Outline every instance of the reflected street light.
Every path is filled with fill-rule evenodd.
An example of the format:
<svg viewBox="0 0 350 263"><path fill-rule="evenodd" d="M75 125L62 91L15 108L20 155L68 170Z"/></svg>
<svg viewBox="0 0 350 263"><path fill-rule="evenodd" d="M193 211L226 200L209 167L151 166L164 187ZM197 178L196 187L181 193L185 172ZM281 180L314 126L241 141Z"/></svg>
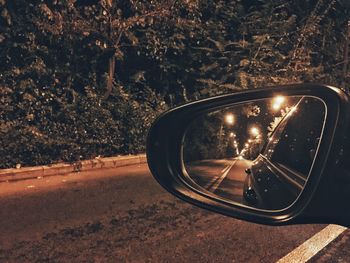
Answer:
<svg viewBox="0 0 350 263"><path fill-rule="evenodd" d="M285 101L285 97L283 96L277 96L275 97L274 97L273 101L272 108L277 111L278 110L280 109L282 105Z"/></svg>
<svg viewBox="0 0 350 263"><path fill-rule="evenodd" d="M231 113L229 113L225 115L225 122L230 125L233 125L235 120L234 115Z"/></svg>
<svg viewBox="0 0 350 263"><path fill-rule="evenodd" d="M259 129L257 127L253 127L250 129L250 133L254 136L257 137L260 133Z"/></svg>
<svg viewBox="0 0 350 263"><path fill-rule="evenodd" d="M224 117L224 118L221 122L221 124L219 134L219 143L221 146L222 142L222 138L223 132L224 122L228 125L233 125L235 121L235 118L233 114L231 113L227 113ZM230 137L235 136L234 132L232 136L230 135L232 134L229 135Z"/></svg>

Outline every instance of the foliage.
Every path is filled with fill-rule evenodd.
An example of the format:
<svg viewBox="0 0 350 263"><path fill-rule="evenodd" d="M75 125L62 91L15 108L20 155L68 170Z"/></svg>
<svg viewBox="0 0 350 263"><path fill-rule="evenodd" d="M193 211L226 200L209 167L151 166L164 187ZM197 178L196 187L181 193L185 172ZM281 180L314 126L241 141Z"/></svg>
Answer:
<svg viewBox="0 0 350 263"><path fill-rule="evenodd" d="M294 1L286 0L257 0L253 1L233 0L151 0L88 0L29 0L0 0L0 117L0 133L2 139L0 145L0 163L2 168L13 167L17 164L28 165L47 164L59 161L75 161L101 156L143 152L148 128L158 114L170 107L189 101L243 89L256 88L275 83L285 83L306 81L321 82L338 86L348 77L343 71L344 55L349 7L346 0L331 1L321 0Z"/></svg>
<svg viewBox="0 0 350 263"><path fill-rule="evenodd" d="M268 137L271 137L272 134L279 124L291 109L288 107L285 108L280 110L280 116L278 116L274 117L273 121L270 123L267 130L268 130Z"/></svg>

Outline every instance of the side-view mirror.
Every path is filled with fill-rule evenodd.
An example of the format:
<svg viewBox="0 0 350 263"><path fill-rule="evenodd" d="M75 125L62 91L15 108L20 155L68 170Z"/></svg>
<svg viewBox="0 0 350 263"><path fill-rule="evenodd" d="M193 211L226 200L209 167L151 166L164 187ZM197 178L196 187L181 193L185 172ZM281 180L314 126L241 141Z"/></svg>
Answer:
<svg viewBox="0 0 350 263"><path fill-rule="evenodd" d="M253 90L220 96L187 104L171 110L160 116L150 129L147 145L147 155L149 167L156 180L168 191L183 200L203 208L236 218L258 223L273 225L305 223L333 223L349 226L350 222L350 173L349 153L350 147L348 139L350 115L350 105L348 96L341 90L330 86L311 84L299 84Z"/></svg>

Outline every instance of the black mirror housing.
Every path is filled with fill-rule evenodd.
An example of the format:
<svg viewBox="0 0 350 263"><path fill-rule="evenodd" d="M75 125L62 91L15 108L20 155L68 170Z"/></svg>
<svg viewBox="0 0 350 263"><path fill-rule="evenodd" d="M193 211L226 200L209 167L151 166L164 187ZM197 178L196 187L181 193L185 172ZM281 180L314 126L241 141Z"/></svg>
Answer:
<svg viewBox="0 0 350 263"><path fill-rule="evenodd" d="M194 205L219 213L236 218L262 224L275 225L280 225L306 223L333 223L350 226L350 212L347 212L347 204L350 199L350 147L348 138L350 115L350 105L348 96L341 90L330 86L315 84L297 84L295 85L285 85L245 91L211 98L187 104L168 111L160 116L154 123L150 130L147 142L147 158L150 169L156 180L168 191L179 198ZM326 105L327 111L323 133L318 152L308 179L302 192L296 201L285 209L269 211L236 204L205 192L190 180L189 181L184 167L182 149L185 132L192 120L205 112L252 100L271 98L277 95L290 96L311 96L321 99Z"/></svg>

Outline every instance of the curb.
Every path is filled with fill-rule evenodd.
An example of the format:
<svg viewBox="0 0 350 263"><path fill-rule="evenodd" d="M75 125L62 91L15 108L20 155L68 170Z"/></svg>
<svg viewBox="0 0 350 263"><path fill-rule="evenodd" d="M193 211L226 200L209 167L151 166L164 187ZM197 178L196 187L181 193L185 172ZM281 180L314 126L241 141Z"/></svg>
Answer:
<svg viewBox="0 0 350 263"><path fill-rule="evenodd" d="M146 154L139 154L141 155L121 156L115 157L97 158L90 160L86 160L78 162L72 164L62 163L50 165L30 167L25 167L17 169L15 168L4 169L0 169L0 182L7 182L30 179L39 178L56 175L64 175L69 173L94 170L105 168L113 168L126 166L131 165L147 163Z"/></svg>

